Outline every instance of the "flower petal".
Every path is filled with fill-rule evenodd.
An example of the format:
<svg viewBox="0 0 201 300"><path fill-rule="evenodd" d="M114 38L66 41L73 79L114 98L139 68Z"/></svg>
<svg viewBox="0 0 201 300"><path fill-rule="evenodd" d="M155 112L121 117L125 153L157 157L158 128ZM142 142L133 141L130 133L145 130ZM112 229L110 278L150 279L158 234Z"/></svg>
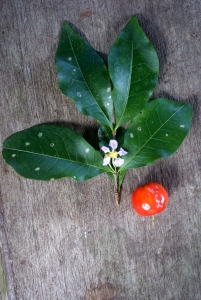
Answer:
<svg viewBox="0 0 201 300"><path fill-rule="evenodd" d="M119 149L121 150L117 153L121 156L125 155L129 152L127 152L122 148Z"/></svg>
<svg viewBox="0 0 201 300"><path fill-rule="evenodd" d="M105 166L109 164L110 162L110 157L105 157L103 160L103 165Z"/></svg>
<svg viewBox="0 0 201 300"><path fill-rule="evenodd" d="M118 146L118 142L115 140L110 140L109 145L114 151Z"/></svg>
<svg viewBox="0 0 201 300"><path fill-rule="evenodd" d="M110 149L108 147L104 146L102 146L101 149L104 153L109 153L110 151Z"/></svg>
<svg viewBox="0 0 201 300"><path fill-rule="evenodd" d="M123 165L124 161L124 159L119 158L115 158L117 159L114 159L113 164L115 167L119 167Z"/></svg>

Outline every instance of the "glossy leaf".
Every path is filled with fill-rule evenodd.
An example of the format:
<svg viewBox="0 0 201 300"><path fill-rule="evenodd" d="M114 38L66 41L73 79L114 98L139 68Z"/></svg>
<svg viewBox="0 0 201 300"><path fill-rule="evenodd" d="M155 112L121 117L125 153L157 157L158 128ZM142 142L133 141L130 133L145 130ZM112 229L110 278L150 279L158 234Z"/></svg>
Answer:
<svg viewBox="0 0 201 300"><path fill-rule="evenodd" d="M56 63L58 75L58 86L65 95L73 99L78 109L84 114L92 117L96 119L100 122L112 128L113 106L111 92L111 83L106 66L102 59L84 39L70 27L71 26L64 21L62 28L60 39L56 55Z"/></svg>
<svg viewBox="0 0 201 300"><path fill-rule="evenodd" d="M131 168L142 167L154 162L156 159L172 155L179 147L186 136L190 128L192 116L192 109L190 104L173 101L164 98L160 98L152 101L145 107L139 115L135 117L128 127L125 136L123 147L129 153L124 157L125 161L124 164L120 169L120 171Z"/></svg>
<svg viewBox="0 0 201 300"><path fill-rule="evenodd" d="M122 124L134 118L143 108L147 103L155 87L157 80L159 69L159 64L157 54L154 48L138 23L137 18L133 16L119 35L112 46L109 53L108 59L109 73L114 86L113 96L116 118L116 129Z"/></svg>
<svg viewBox="0 0 201 300"><path fill-rule="evenodd" d="M27 178L42 180L58 179L64 177L71 177L80 182L84 181L105 172L109 172L110 170L108 166L102 166L103 158L99 152L86 142L83 137L67 128L51 125L38 125L14 134L6 139L4 143L3 156L6 162L10 165L21 175Z"/></svg>

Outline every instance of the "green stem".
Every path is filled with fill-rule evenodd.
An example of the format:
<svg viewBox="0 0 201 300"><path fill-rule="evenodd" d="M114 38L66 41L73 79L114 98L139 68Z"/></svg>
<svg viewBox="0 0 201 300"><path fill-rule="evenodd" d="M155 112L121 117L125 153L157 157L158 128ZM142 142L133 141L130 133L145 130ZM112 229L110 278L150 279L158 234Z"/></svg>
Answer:
<svg viewBox="0 0 201 300"><path fill-rule="evenodd" d="M119 205L120 199L120 192L119 194L120 191L118 186L119 174L117 170L114 174L115 178L115 194L114 192L115 196L116 204Z"/></svg>
<svg viewBox="0 0 201 300"><path fill-rule="evenodd" d="M116 167L115 168L114 176L115 178L115 193L114 191L115 196L115 200L117 205L119 205L120 200L120 196L119 183L119 174ZM116 130L114 130L112 134L113 134L113 139L117 140L116 139Z"/></svg>
<svg viewBox="0 0 201 300"><path fill-rule="evenodd" d="M110 168L113 172L114 174L114 169L111 165L110 163L109 166Z"/></svg>

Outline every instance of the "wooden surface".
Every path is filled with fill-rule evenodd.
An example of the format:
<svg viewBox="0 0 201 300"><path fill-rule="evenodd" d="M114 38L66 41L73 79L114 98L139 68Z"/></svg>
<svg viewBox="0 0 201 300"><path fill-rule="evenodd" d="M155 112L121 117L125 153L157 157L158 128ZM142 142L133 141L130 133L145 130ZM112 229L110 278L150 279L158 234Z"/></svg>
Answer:
<svg viewBox="0 0 201 300"><path fill-rule="evenodd" d="M157 300L201 300L201 294L201 187L201 159L200 155L201 137L201 17L201 4L199 0L106 0L1 0L0 4L1 14L0 18L1 54L0 142L13 133L34 125L48 122L66 125L80 133L90 142L94 142L97 126L96 122L78 112L72 101L63 96L58 88L54 60L62 20L68 20L79 29L98 52L107 53L115 38L133 13L137 16L141 25L157 50L160 61L160 77L154 95L192 103L194 110L193 124L190 133L180 148L172 157L158 161L149 167L128 171L124 181L120 207L115 206L112 182L105 174L83 183L77 183L69 178L51 182L43 182L24 179L17 175L0 157L1 199L1 216L0 294L2 299L39 300ZM169 191L169 205L163 213L155 217L155 227L152 229L151 218L142 218L133 211L131 205L131 194L136 187L149 181L156 181L163 184Z"/></svg>

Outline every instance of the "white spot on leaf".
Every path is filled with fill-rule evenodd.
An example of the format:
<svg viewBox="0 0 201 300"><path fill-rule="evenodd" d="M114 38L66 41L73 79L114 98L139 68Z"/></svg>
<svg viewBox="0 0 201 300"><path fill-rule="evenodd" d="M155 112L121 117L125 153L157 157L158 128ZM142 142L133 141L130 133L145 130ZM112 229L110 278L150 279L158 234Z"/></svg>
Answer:
<svg viewBox="0 0 201 300"><path fill-rule="evenodd" d="M107 88L107 92L110 92L111 90L111 88Z"/></svg>
<svg viewBox="0 0 201 300"><path fill-rule="evenodd" d="M12 154L12 157L15 157L16 155L17 154Z"/></svg>
<svg viewBox="0 0 201 300"><path fill-rule="evenodd" d="M180 125L181 128L184 128L186 126L184 125Z"/></svg>
<svg viewBox="0 0 201 300"><path fill-rule="evenodd" d="M111 99L111 96L109 96L108 99Z"/></svg>
<svg viewBox="0 0 201 300"><path fill-rule="evenodd" d="M141 131L141 127L138 127L138 130Z"/></svg>
<svg viewBox="0 0 201 300"><path fill-rule="evenodd" d="M111 105L109 104L111 103L107 103L107 106Z"/></svg>
<svg viewBox="0 0 201 300"><path fill-rule="evenodd" d="M42 137L43 133L39 133L38 136L38 137Z"/></svg>
<svg viewBox="0 0 201 300"><path fill-rule="evenodd" d="M81 97L81 95L78 91L77 96L80 97Z"/></svg>
<svg viewBox="0 0 201 300"><path fill-rule="evenodd" d="M87 154L89 152L89 148L88 147L85 151Z"/></svg>
<svg viewBox="0 0 201 300"><path fill-rule="evenodd" d="M77 69L73 69L74 73L76 70Z"/></svg>
<svg viewBox="0 0 201 300"><path fill-rule="evenodd" d="M74 179L76 179L76 176L73 176Z"/></svg>
<svg viewBox="0 0 201 300"><path fill-rule="evenodd" d="M72 60L72 57L69 57L68 59L69 61Z"/></svg>
<svg viewBox="0 0 201 300"><path fill-rule="evenodd" d="M130 137L133 138L134 137L133 133L130 133Z"/></svg>
<svg viewBox="0 0 201 300"><path fill-rule="evenodd" d="M34 171L39 171L41 169L38 167L34 169L36 170Z"/></svg>
<svg viewBox="0 0 201 300"><path fill-rule="evenodd" d="M168 136L168 134L164 135L167 136Z"/></svg>
<svg viewBox="0 0 201 300"><path fill-rule="evenodd" d="M31 144L28 142L26 142L25 145L28 146Z"/></svg>
<svg viewBox="0 0 201 300"><path fill-rule="evenodd" d="M149 210L150 209L150 205L145 203L143 205L142 203L142 208L145 210Z"/></svg>
<svg viewBox="0 0 201 300"><path fill-rule="evenodd" d="M54 143L52 143L51 142L50 147L54 147Z"/></svg>

